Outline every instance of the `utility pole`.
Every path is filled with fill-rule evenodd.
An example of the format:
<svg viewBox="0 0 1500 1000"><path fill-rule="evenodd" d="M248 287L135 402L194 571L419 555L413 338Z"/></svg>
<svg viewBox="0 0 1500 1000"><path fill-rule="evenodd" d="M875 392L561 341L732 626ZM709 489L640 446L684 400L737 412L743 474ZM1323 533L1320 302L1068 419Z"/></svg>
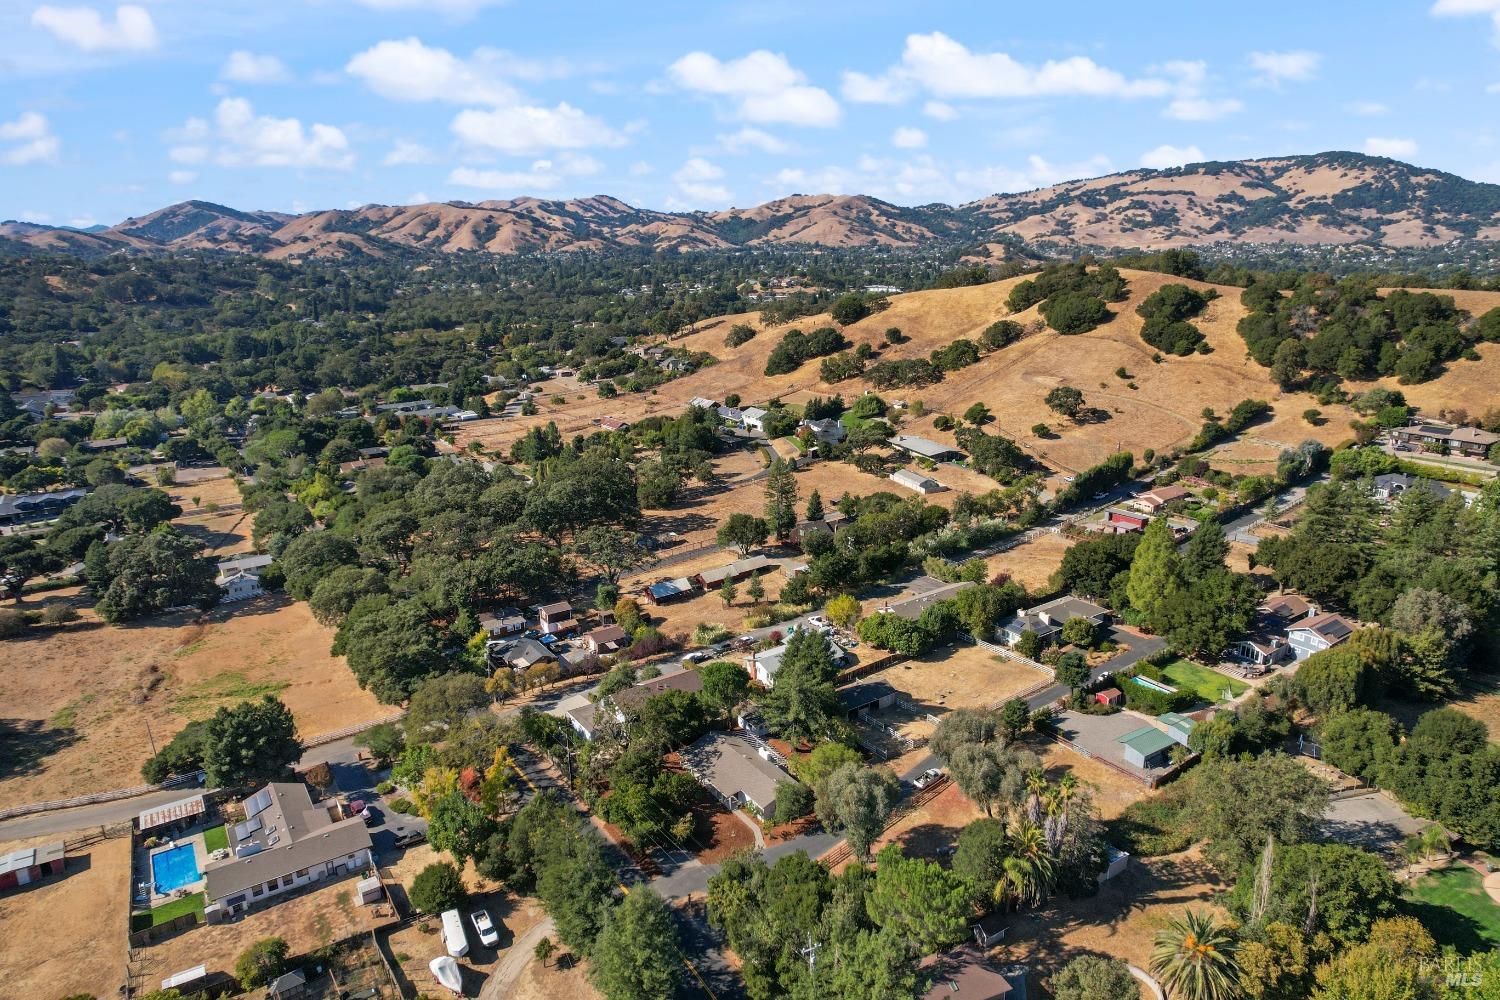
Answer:
<svg viewBox="0 0 1500 1000"><path fill-rule="evenodd" d="M813 941L809 932L807 939L807 947L800 949L800 953L807 959L810 970L815 969L817 952L821 946Z"/></svg>

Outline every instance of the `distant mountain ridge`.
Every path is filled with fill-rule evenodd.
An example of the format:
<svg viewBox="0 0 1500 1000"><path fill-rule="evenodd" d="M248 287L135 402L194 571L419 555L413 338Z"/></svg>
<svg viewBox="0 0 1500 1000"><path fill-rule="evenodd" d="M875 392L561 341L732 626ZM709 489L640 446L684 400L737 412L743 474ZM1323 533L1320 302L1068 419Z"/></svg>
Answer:
<svg viewBox="0 0 1500 1000"><path fill-rule="evenodd" d="M78 230L19 222L0 222L0 251L90 253L208 250L256 254L279 259L355 258L467 252L503 254L641 249L682 251L778 246L915 248L942 242L988 243L1006 237L1057 249L1156 249L1229 243L1430 247L1458 240L1500 240L1500 187L1385 158L1346 152L1192 164L1167 170L1139 169L1012 194L997 194L955 207L939 204L905 208L865 195L794 195L751 208L674 213L638 208L607 195L562 200L527 197L471 203L462 201L307 212L243 211L203 201L185 201L104 229Z"/></svg>

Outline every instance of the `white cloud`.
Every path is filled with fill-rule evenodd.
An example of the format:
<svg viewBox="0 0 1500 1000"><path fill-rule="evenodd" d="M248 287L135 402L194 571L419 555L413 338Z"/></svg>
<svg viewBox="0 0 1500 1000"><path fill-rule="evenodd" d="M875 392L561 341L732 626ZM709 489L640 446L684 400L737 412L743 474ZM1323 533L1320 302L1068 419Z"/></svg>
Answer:
<svg viewBox="0 0 1500 1000"><path fill-rule="evenodd" d="M592 157L564 154L556 158L543 158L532 162L526 170L483 169L467 166L460 166L451 171L448 178L449 183L461 186L521 194L534 192L543 193L555 191L572 179L599 173L604 167Z"/></svg>
<svg viewBox="0 0 1500 1000"><path fill-rule="evenodd" d="M29 111L23 113L13 121L0 122L0 158L0 163L17 166L38 163L57 162L61 140L52 132L48 118L37 112Z"/></svg>
<svg viewBox="0 0 1500 1000"><path fill-rule="evenodd" d="M919 128L904 126L895 129L891 138L892 146L903 149L918 149L923 148L927 145L928 139L927 133Z"/></svg>
<svg viewBox="0 0 1500 1000"><path fill-rule="evenodd" d="M1242 102L1234 98L1214 99L1193 96L1176 98L1170 102L1164 113L1168 117L1185 121L1214 121L1243 110L1244 106Z"/></svg>
<svg viewBox="0 0 1500 1000"><path fill-rule="evenodd" d="M1275 87L1285 81L1305 81L1314 77L1322 59L1321 54L1306 50L1296 50L1283 52L1251 52L1248 57L1251 67L1258 72L1257 82Z"/></svg>
<svg viewBox="0 0 1500 1000"><path fill-rule="evenodd" d="M197 179L198 175L195 171L187 170L175 170L168 173L168 178L171 183L178 185L183 185L192 183Z"/></svg>
<svg viewBox="0 0 1500 1000"><path fill-rule="evenodd" d="M455 134L471 145L498 150L513 155L524 155L552 149L576 149L594 146L618 146L625 142L624 136L608 127L601 121L564 102L552 108L519 105L485 110L465 109L455 116L450 127Z"/></svg>
<svg viewBox="0 0 1500 1000"><path fill-rule="evenodd" d="M1179 147L1168 144L1163 144L1143 154L1140 159L1141 166L1152 169L1164 169L1181 166L1189 163L1205 161L1205 157L1201 149L1195 145Z"/></svg>
<svg viewBox="0 0 1500 1000"><path fill-rule="evenodd" d="M57 7L44 4L32 13L31 23L48 31L61 41L86 52L123 51L141 51L155 48L160 41L149 11L136 4L124 4L115 8L113 21L108 21L100 11L87 7Z"/></svg>
<svg viewBox="0 0 1500 1000"><path fill-rule="evenodd" d="M266 54L257 54L242 50L232 52L221 69L219 76L221 80L247 84L283 83L290 80L292 75L286 65L277 56Z"/></svg>
<svg viewBox="0 0 1500 1000"><path fill-rule="evenodd" d="M392 148L383 159L382 164L388 166L422 164L432 162L434 158L432 152L426 147L421 144L407 140L397 139Z"/></svg>
<svg viewBox="0 0 1500 1000"><path fill-rule="evenodd" d="M756 50L739 59L723 61L706 52L698 51L687 54L668 67L668 75L674 84L683 89L707 95L726 97L737 102L736 113L739 118L756 123L777 123L821 127L833 126L840 120L841 110L834 98L824 89L806 84L804 75L789 64L785 56L765 50Z"/></svg>
<svg viewBox="0 0 1500 1000"><path fill-rule="evenodd" d="M929 99L923 106L923 114L936 120L943 121L951 121L957 119L959 114L956 108L944 102Z"/></svg>
<svg viewBox="0 0 1500 1000"><path fill-rule="evenodd" d="M724 169L701 157L691 157L671 176L678 189L687 199L701 207L706 203L717 205L729 202L732 196L730 192L721 182L724 176Z"/></svg>
<svg viewBox="0 0 1500 1000"><path fill-rule="evenodd" d="M1366 116L1376 116L1386 114L1390 109L1382 103L1371 101L1358 101L1350 104L1348 109L1353 113Z"/></svg>
<svg viewBox="0 0 1500 1000"><path fill-rule="evenodd" d="M1209 121L1218 120L1243 110L1244 104L1236 98L1215 98L1204 96L1204 90L1209 81L1207 63L1200 60L1175 60L1164 63L1158 70L1172 78L1172 90L1173 98L1163 112L1166 117L1186 121Z"/></svg>
<svg viewBox="0 0 1500 1000"><path fill-rule="evenodd" d="M771 154L779 154L787 152L790 148L785 141L761 129L747 126L735 132L716 136L718 148L728 154L741 154L749 152L761 152Z"/></svg>
<svg viewBox="0 0 1500 1000"><path fill-rule="evenodd" d="M1419 148L1418 143L1414 140L1403 138L1379 137L1370 137L1365 140L1364 147L1364 152L1371 155L1395 158L1408 158L1415 155Z"/></svg>
<svg viewBox="0 0 1500 1000"><path fill-rule="evenodd" d="M516 103L521 99L514 87L502 77L499 66L483 49L466 61L445 49L427 46L414 36L404 39L383 41L352 57L346 66L346 72L360 79L375 93L392 100L411 102L438 101L500 105Z"/></svg>
<svg viewBox="0 0 1500 1000"><path fill-rule="evenodd" d="M653 165L644 161L638 161L629 165L628 172L629 176L638 177L651 175L655 169Z"/></svg>
<svg viewBox="0 0 1500 1000"><path fill-rule="evenodd" d="M305 127L299 119L256 115L249 101L242 98L225 98L219 102L215 111L212 129L200 119L190 119L175 135L189 137L189 144L172 148L168 155L176 162L188 164L200 162L208 157L208 139L213 140L215 161L224 166L309 167L348 169L355 161L344 132L335 126L315 123Z"/></svg>
<svg viewBox="0 0 1500 1000"><path fill-rule="evenodd" d="M1484 16L1490 18L1494 26L1494 44L1500 47L1500 0L1436 0L1430 12L1435 16L1463 17L1468 16Z"/></svg>
<svg viewBox="0 0 1500 1000"><path fill-rule="evenodd" d="M1170 90L1169 82L1158 79L1130 79L1081 55L1030 66L1003 52L977 53L942 32L908 35L900 62L878 78L855 73L845 73L845 95L849 100L890 102L920 90L938 98L974 99L1017 98L1052 96L1094 96L1125 97L1165 96Z"/></svg>
<svg viewBox="0 0 1500 1000"><path fill-rule="evenodd" d="M908 95L900 81L889 76L874 77L855 71L846 71L843 75L841 92L848 101L859 103L895 104L904 100Z"/></svg>

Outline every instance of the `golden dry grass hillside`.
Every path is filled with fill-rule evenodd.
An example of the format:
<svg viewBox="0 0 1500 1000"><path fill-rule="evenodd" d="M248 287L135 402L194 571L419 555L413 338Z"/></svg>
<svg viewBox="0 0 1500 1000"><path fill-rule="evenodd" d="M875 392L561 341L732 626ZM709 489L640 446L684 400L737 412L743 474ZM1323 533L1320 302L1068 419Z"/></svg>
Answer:
<svg viewBox="0 0 1500 1000"><path fill-rule="evenodd" d="M1157 273L1127 270L1128 297L1110 306L1115 318L1090 333L1066 337L1046 328L1034 308L1012 315L1005 302L1018 278L970 287L891 296L889 308L844 329L849 340L877 347L880 360L920 358L960 337L973 338L996 319L1011 318L1038 331L927 388L883 391L885 399L921 400L928 415L905 420L901 430L952 441L931 426L938 413L957 417L974 402L984 402L996 417L989 430L1015 438L1048 464L1064 472L1075 472L1122 448L1141 454L1147 447L1161 452L1188 442L1202 424L1205 407L1222 415L1243 398L1265 399L1273 405L1273 416L1220 450L1217 460L1240 471L1266 471L1280 450L1312 437L1331 445L1347 438L1353 412L1342 406L1322 406L1307 393L1284 393L1248 355L1235 326L1245 314L1238 288L1190 281ZM725 347L724 336L735 322L761 327L756 313L709 319L673 345L713 354L720 363L646 393L605 400L576 390L560 404L549 403L545 385L539 395L542 409L536 417L484 423L461 431L460 442L478 439L487 447L505 447L532 425L554 420L565 435L586 432L604 415L634 420L651 414L675 414L695 395L718 399L737 393L746 405L777 398L796 404L813 395L843 394L847 400L872 387L859 378L832 385L821 382L816 360L787 375L764 376L767 357L787 328L813 329L831 322L826 314L768 328L738 348ZM1211 354L1151 361L1155 351L1140 339L1139 302L1170 282L1215 289L1221 294L1196 322L1213 349ZM1431 412L1461 406L1475 412L1500 396L1500 345L1482 344L1480 361L1456 361L1437 381L1403 388L1413 403ZM1059 384L1079 388L1090 405L1107 411L1108 420L1075 426L1048 410L1043 398ZM1476 314L1500 304L1500 292L1458 292L1458 304ZM883 332L894 325L910 339L899 345L883 346ZM1317 427L1303 420L1303 412L1316 406L1325 418ZM1040 439L1030 431L1037 423L1048 423L1054 433Z"/></svg>

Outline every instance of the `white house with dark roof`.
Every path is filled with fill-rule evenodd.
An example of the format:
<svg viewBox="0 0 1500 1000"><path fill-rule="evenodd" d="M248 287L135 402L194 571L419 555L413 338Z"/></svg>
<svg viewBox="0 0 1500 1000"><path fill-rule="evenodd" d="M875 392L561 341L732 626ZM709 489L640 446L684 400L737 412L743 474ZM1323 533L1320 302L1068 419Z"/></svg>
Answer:
<svg viewBox="0 0 1500 1000"><path fill-rule="evenodd" d="M1356 631L1356 627L1338 613L1324 613L1305 618L1295 623L1287 632L1287 640L1292 650L1293 658L1299 662L1318 652L1326 650L1344 641Z"/></svg>
<svg viewBox="0 0 1500 1000"><path fill-rule="evenodd" d="M364 870L372 865L370 833L361 817L342 818L341 806L333 799L314 803L306 784L272 782L242 802L246 819L230 828L229 845L231 859L207 866L204 873L206 902L232 915L244 914L249 908L312 882L341 878Z"/></svg>
<svg viewBox="0 0 1500 1000"><path fill-rule="evenodd" d="M253 554L223 561L217 564L216 584L224 591L223 602L233 602L254 598L265 592L259 575L273 562L273 556L262 554Z"/></svg>

